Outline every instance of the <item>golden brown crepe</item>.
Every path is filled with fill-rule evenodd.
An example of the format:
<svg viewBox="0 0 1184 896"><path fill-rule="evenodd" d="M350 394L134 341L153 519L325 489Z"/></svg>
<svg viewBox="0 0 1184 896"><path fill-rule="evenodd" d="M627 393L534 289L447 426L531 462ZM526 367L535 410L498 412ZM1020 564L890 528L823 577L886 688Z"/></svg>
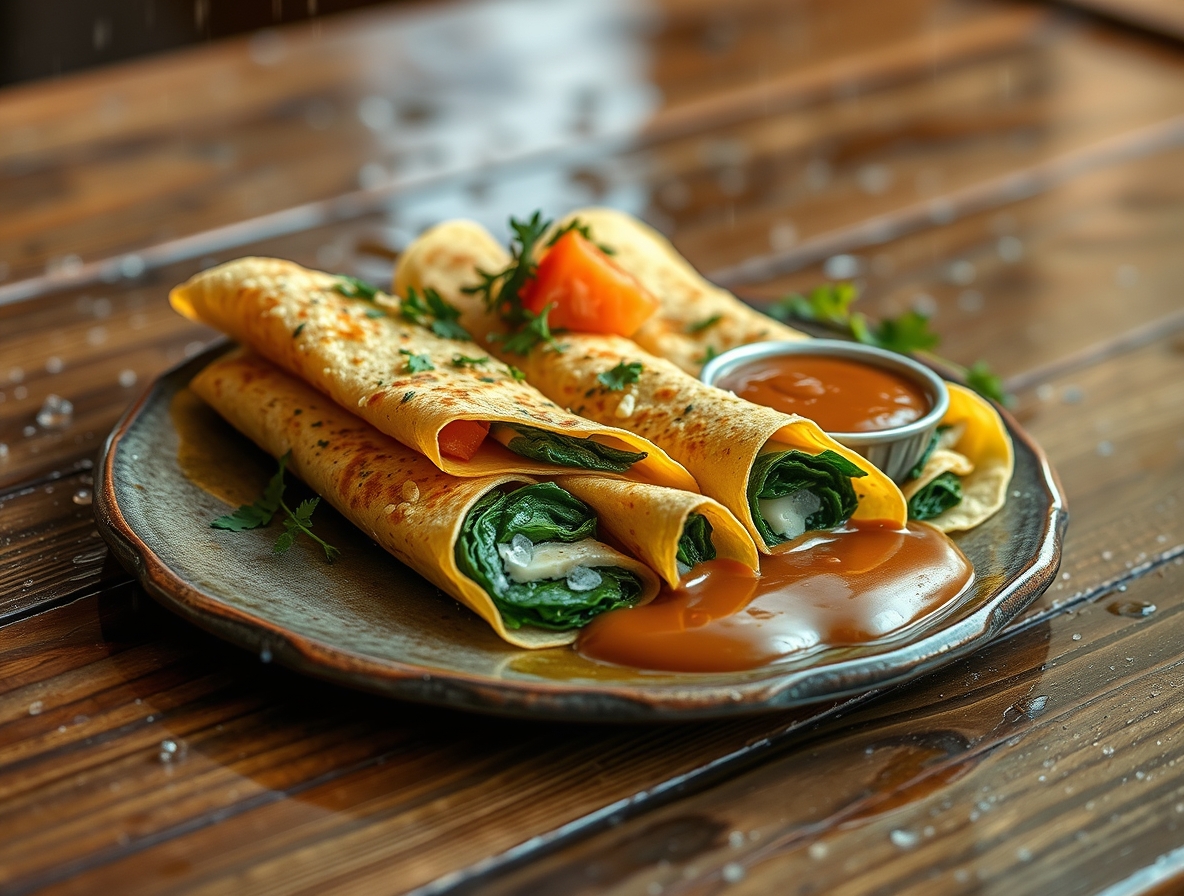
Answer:
<svg viewBox="0 0 1184 896"><path fill-rule="evenodd" d="M539 345L526 356L511 356L530 381L549 397L578 414L626 428L656 443L693 473L703 493L721 503L738 518L763 552L777 549L762 537L752 514L746 490L756 457L768 450L796 449L812 456L831 450L866 472L866 477L851 480L860 503L853 518L887 520L903 526L908 508L898 488L868 461L826 436L813 422L751 403L697 380L669 362L647 353L631 340L611 335L565 333L559 339L563 352ZM497 271L506 265L509 255L484 228L472 221L449 221L430 229L410 245L396 264L394 291L402 295L408 288L433 288L462 311L461 320L482 346L498 350L501 343L489 337L504 331L501 322L463 288L477 282L476 270ZM639 381L620 391L607 388L598 378L619 363L641 363Z"/></svg>
<svg viewBox="0 0 1184 896"><path fill-rule="evenodd" d="M907 500L943 473L952 471L962 482L962 499L957 505L926 521L945 532L968 530L975 527L998 511L1004 505L1014 465L1014 454L1011 440L1000 416L988 402L968 388L949 382L950 406L940 425L949 428L940 434L937 449L928 458L919 476L901 487Z"/></svg>
<svg viewBox="0 0 1184 896"><path fill-rule="evenodd" d="M240 350L216 360L195 377L190 387L234 426L275 458L290 452L289 469L390 553L481 616L505 641L523 648L542 648L572 643L575 631L553 631L527 626L509 629L487 591L459 570L454 552L467 512L490 490L532 483L529 477L508 474L460 478L441 471L426 458L389 437L263 359ZM635 573L643 583L642 603L652 598L660 586L654 573L638 561L603 546L615 565Z"/></svg>
<svg viewBox="0 0 1184 896"><path fill-rule="evenodd" d="M577 218L589 227L593 240L614 250L613 259L646 286L662 303L661 310L633 339L656 355L670 359L685 370L697 374L703 362L707 344L719 351L753 342L806 338L803 334L772 320L703 278L664 237L634 217L610 208L585 208L567 215L557 226ZM973 528L991 516L1004 504L1014 465L1010 439L1000 416L990 404L971 391L951 383L951 410L942 424L961 427L954 456L947 449L932 454L921 477L902 489L908 498L946 470L962 476L963 502L928 521L947 532ZM685 329L720 314L720 321L691 335Z"/></svg>
<svg viewBox="0 0 1184 896"><path fill-rule="evenodd" d="M642 560L673 588L677 587L684 571L679 568L677 559L678 545L691 514L703 515L711 527L711 538L718 558L735 560L754 570L758 569L758 554L752 539L734 515L718 502L706 496L650 484L580 475L554 478L555 483L591 506L597 513L600 523L600 532L631 555Z"/></svg>
<svg viewBox="0 0 1184 896"><path fill-rule="evenodd" d="M595 242L613 250L612 259L632 275L660 301L660 310L631 338L652 354L667 359L686 371L697 376L709 353L718 354L740 345L762 341L787 341L805 339L806 335L755 310L727 291L709 282L683 258L665 237L633 216L611 208L593 207L574 211L556 223L558 228L575 219L588 226Z"/></svg>
<svg viewBox="0 0 1184 896"><path fill-rule="evenodd" d="M489 437L471 460L462 461L440 453L439 433L450 421L470 420L523 425L646 455L621 475L683 489L698 490L692 477L660 449L626 430L596 424L563 410L527 384L516 380L507 366L486 357L488 353L472 343L442 338L426 327L402 320L390 305L385 313L376 304L342 294L345 279L277 259L243 258L200 273L171 292L170 301L179 313L217 328L324 393L387 434L424 455L443 471L458 476L483 476L509 473L547 475L579 471L514 454ZM413 372L413 359L427 359L432 368Z"/></svg>

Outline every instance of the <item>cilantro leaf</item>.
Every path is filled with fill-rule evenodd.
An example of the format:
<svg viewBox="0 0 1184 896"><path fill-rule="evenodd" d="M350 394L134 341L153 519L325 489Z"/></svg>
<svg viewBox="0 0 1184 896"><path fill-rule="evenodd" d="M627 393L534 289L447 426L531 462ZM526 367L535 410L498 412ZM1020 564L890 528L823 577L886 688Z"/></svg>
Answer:
<svg viewBox="0 0 1184 896"><path fill-rule="evenodd" d="M502 341L506 351L527 356L538 344L554 344L554 337L548 323L548 316L555 305L549 304L538 315L523 308L523 325L515 332L507 334L494 334Z"/></svg>
<svg viewBox="0 0 1184 896"><path fill-rule="evenodd" d="M473 358L458 354L452 358L451 363L453 367L461 368L466 366L471 367L488 363L489 357Z"/></svg>
<svg viewBox="0 0 1184 896"><path fill-rule="evenodd" d="M796 293L785 296L769 309L770 315L783 322L796 320L823 323L843 329L847 327L850 314L850 307L857 295L854 284L847 282L821 284L805 295Z"/></svg>
<svg viewBox="0 0 1184 896"><path fill-rule="evenodd" d="M525 381L526 377L525 373L514 365L507 365L507 371L514 380L520 382Z"/></svg>
<svg viewBox="0 0 1184 896"><path fill-rule="evenodd" d="M400 354L406 356L408 359L404 367L404 372L415 373L434 370L435 368L429 356L415 353L406 349L399 349Z"/></svg>
<svg viewBox="0 0 1184 896"><path fill-rule="evenodd" d="M211 528L238 531L258 528L268 525L281 506L284 487L284 474L290 455L290 450L280 458L278 470L270 479L261 497L250 505L242 505L233 513L219 517L210 523Z"/></svg>
<svg viewBox="0 0 1184 896"><path fill-rule="evenodd" d="M509 224L514 235L511 245L511 262L502 270L497 272L477 271L482 281L479 285L461 288L467 294L480 295L489 310L496 311L502 319L512 324L528 323L525 315L530 313L522 305L520 290L537 274L537 265L533 259L535 247L550 224L549 220L544 220L539 211L535 211L529 220L523 222L511 216Z"/></svg>
<svg viewBox="0 0 1184 896"><path fill-rule="evenodd" d="M627 363L623 361L613 368L597 375L597 380L610 391L621 391L628 385L638 383L644 366L639 362Z"/></svg>
<svg viewBox="0 0 1184 896"><path fill-rule="evenodd" d="M554 245L563 236L569 232L576 231L585 239L597 246L600 251L607 255L614 255L616 250L605 245L596 243L592 235L590 226L576 218L558 228L553 236L546 244L548 248Z"/></svg>
<svg viewBox="0 0 1184 896"><path fill-rule="evenodd" d="M409 321L428 328L439 337L471 342L471 335L458 322L461 314L460 310L451 305L434 289L430 287L424 288L422 295L412 287L408 289L407 297L400 302L401 317Z"/></svg>
<svg viewBox="0 0 1184 896"><path fill-rule="evenodd" d="M985 361L978 360L967 370L966 377L967 385L976 392L984 397L1006 406L1011 403L1011 396L1005 391L1002 380L999 376L993 373Z"/></svg>
<svg viewBox="0 0 1184 896"><path fill-rule="evenodd" d="M334 285L333 289L342 295L351 298L359 298L369 301L373 300L381 290L358 278L346 275L336 275L340 282Z"/></svg>
<svg viewBox="0 0 1184 896"><path fill-rule="evenodd" d="M699 321L693 322L686 326L686 332L689 334L698 334L717 324L722 318L722 314L716 314Z"/></svg>
<svg viewBox="0 0 1184 896"><path fill-rule="evenodd" d="M696 359L696 363L705 364L717 357L721 353L713 346L707 345L702 356Z"/></svg>
<svg viewBox="0 0 1184 896"><path fill-rule="evenodd" d="M915 311L909 311L897 317L884 319L871 333L875 341L870 344L901 354L908 354L915 351L934 348L940 340L938 335L929 328L929 317Z"/></svg>

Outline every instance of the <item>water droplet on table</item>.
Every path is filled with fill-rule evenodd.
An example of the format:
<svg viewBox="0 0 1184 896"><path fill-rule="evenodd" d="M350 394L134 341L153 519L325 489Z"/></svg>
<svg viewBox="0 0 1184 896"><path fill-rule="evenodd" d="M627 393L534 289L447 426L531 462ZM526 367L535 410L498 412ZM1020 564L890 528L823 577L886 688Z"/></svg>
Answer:
<svg viewBox="0 0 1184 896"><path fill-rule="evenodd" d="M43 701L37 700L29 704L28 709L28 715L33 716L39 715L43 711L44 705Z"/></svg>
<svg viewBox="0 0 1184 896"><path fill-rule="evenodd" d="M1108 605L1107 609L1115 615L1131 618L1147 618L1156 612L1157 608L1155 604L1144 601L1117 601Z"/></svg>
<svg viewBox="0 0 1184 896"><path fill-rule="evenodd" d="M744 867L738 863L733 862L725 865L722 870L722 877L725 882L730 883L736 883L744 879L746 873Z"/></svg>
<svg viewBox="0 0 1184 896"><path fill-rule="evenodd" d="M37 424L46 429L60 429L69 426L72 421L74 408L70 401L52 393L46 398L36 417Z"/></svg>
<svg viewBox="0 0 1184 896"><path fill-rule="evenodd" d="M169 739L161 740L158 757L161 763L170 764L178 763L182 761L186 758L188 751L188 746L182 739Z"/></svg>
<svg viewBox="0 0 1184 896"><path fill-rule="evenodd" d="M121 387L125 388L129 388L135 385L138 378L136 372L130 369L123 369L118 376L118 382Z"/></svg>
<svg viewBox="0 0 1184 896"><path fill-rule="evenodd" d="M915 847L919 840L919 835L915 832L903 829L896 829L891 831L889 837L892 843L899 848L904 849L909 849Z"/></svg>
<svg viewBox="0 0 1184 896"><path fill-rule="evenodd" d="M86 488L81 488L76 491L72 497L73 503L80 506L88 506L92 504L93 496L91 490Z"/></svg>

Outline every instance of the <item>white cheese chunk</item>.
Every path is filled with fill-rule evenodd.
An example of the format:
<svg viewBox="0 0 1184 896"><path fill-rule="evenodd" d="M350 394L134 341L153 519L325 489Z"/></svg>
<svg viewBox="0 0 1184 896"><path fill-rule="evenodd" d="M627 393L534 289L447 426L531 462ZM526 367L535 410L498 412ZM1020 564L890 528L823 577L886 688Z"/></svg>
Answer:
<svg viewBox="0 0 1184 896"><path fill-rule="evenodd" d="M584 539L573 543L545 542L532 545L529 553L522 550L517 535L511 543L498 545L498 550L503 562L504 571L511 580L518 583L555 579L567 578L578 568L582 567L592 573L591 566L617 566L620 555L611 548L594 539ZM574 590L592 590L598 583L587 586L591 578L579 572L575 577Z"/></svg>
<svg viewBox="0 0 1184 896"><path fill-rule="evenodd" d="M771 530L781 536L788 539L796 538L806 531L806 520L822 507L822 503L819 497L807 489L799 489L783 497L767 499L759 499L759 507L761 515Z"/></svg>

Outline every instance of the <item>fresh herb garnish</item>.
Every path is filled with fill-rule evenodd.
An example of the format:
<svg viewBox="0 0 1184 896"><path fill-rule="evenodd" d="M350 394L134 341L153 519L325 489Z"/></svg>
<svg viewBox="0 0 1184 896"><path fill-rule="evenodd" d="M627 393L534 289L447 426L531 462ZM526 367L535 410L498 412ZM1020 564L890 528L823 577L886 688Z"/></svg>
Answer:
<svg viewBox="0 0 1184 896"><path fill-rule="evenodd" d="M529 313L522 305L520 291L537 273L537 265L533 259L535 247L550 224L537 210L528 221L523 222L511 217L509 223L514 235L511 245L511 263L499 272L476 271L483 281L477 286L465 287L461 290L467 294L480 295L488 309L497 312L502 319L513 325L524 323L528 320L524 315Z"/></svg>
<svg viewBox="0 0 1184 896"><path fill-rule="evenodd" d="M565 234L574 230L579 233L582 237L597 246L600 251L607 255L614 255L616 250L605 245L596 243L591 233L590 226L576 218L558 228L555 233L546 244L548 248L554 245Z"/></svg>
<svg viewBox="0 0 1184 896"><path fill-rule="evenodd" d="M320 545L324 551L327 562L331 563L340 555L340 551L320 538L311 531L312 521L312 514L320 502L320 497L312 499L306 499L299 504L295 512L291 511L286 505L280 504L287 514L283 524L285 531L278 537L273 547L273 552L277 555L283 555L294 545L301 532Z"/></svg>
<svg viewBox="0 0 1184 896"><path fill-rule="evenodd" d="M306 322L301 322L294 330L292 336L294 339L299 337L302 332L306 326Z"/></svg>
<svg viewBox="0 0 1184 896"><path fill-rule="evenodd" d="M521 382L526 380L526 377L525 373L514 365L507 365L507 371L512 378L516 381Z"/></svg>
<svg viewBox="0 0 1184 896"><path fill-rule="evenodd" d="M713 346L707 345L702 356L696 359L696 363L705 364L718 357L719 351Z"/></svg>
<svg viewBox="0 0 1184 896"><path fill-rule="evenodd" d="M478 365L482 365L488 363L489 357L474 358L458 354L452 358L451 363L453 367L461 368L466 366L470 367Z"/></svg>
<svg viewBox="0 0 1184 896"><path fill-rule="evenodd" d="M286 513L284 524L285 530L278 538L273 549L276 554L286 553L294 544L299 533L303 532L323 547L328 562L332 562L340 555L340 551L312 533L312 514L319 502L319 498L303 501L294 513L283 501L285 471L290 458L290 450L280 458L277 472L271 477L262 496L250 505L242 505L232 513L218 518L211 522L210 527L232 531L241 531L268 526L279 509Z"/></svg>
<svg viewBox="0 0 1184 896"><path fill-rule="evenodd" d="M716 314L699 321L693 322L687 325L686 330L687 334L696 334L704 331L718 323L722 318L722 314Z"/></svg>
<svg viewBox="0 0 1184 896"><path fill-rule="evenodd" d="M404 367L404 372L415 373L434 370L434 366L429 356L418 354L406 349L399 349L400 354L406 356L408 359Z"/></svg>
<svg viewBox="0 0 1184 896"><path fill-rule="evenodd" d="M621 391L628 385L638 383L644 366L639 362L627 362L622 361L613 368L597 375L597 380L606 388L611 391Z"/></svg>
<svg viewBox="0 0 1184 896"><path fill-rule="evenodd" d="M548 322L548 316L555 305L549 304L537 315L525 309L522 310L523 323L517 331L507 334L494 334L495 339L502 341L505 351L521 355L528 355L537 345L544 344L553 346L556 351L563 351L556 343Z"/></svg>
<svg viewBox="0 0 1184 896"><path fill-rule="evenodd" d="M381 292L378 288L358 278L346 275L336 275L339 282L332 288L342 295L351 298L360 298L371 302Z"/></svg>
<svg viewBox="0 0 1184 896"><path fill-rule="evenodd" d="M431 329L437 336L464 341L471 341L471 335L458 322L461 312L442 298L435 289L428 287L423 290L422 294L410 286L407 291L407 297L400 302L400 315L406 320Z"/></svg>
<svg viewBox="0 0 1184 896"><path fill-rule="evenodd" d="M386 313L380 308L375 307L373 308L367 308L363 314L369 319L378 319L386 316Z"/></svg>
<svg viewBox="0 0 1184 896"><path fill-rule="evenodd" d="M404 394L400 403L405 403L412 399L416 393L413 391L409 391Z"/></svg>
<svg viewBox="0 0 1184 896"><path fill-rule="evenodd" d="M1001 378L992 372L985 361L979 360L968 368L966 374L967 385L981 395L1004 405L1010 404L1012 398L1006 392Z"/></svg>
<svg viewBox="0 0 1184 896"><path fill-rule="evenodd" d="M873 326L865 315L850 308L857 295L853 283L824 283L806 294L790 294L777 301L767 312L781 322L799 321L820 324L862 343L903 354L933 349L939 344L940 336L929 328L929 317L916 311L909 311L895 318L887 318ZM1013 398L1005 392L1001 379L992 373L986 363L980 360L968 368L935 356L937 360L960 371L965 378L968 386L985 397L1007 406Z"/></svg>

